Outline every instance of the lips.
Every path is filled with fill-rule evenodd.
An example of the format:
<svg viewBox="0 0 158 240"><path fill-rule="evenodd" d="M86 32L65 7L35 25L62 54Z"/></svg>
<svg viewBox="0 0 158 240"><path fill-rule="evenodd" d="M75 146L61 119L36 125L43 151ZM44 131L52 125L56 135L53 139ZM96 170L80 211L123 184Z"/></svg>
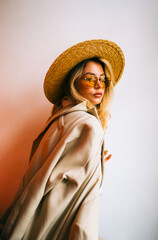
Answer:
<svg viewBox="0 0 158 240"><path fill-rule="evenodd" d="M100 92L96 93L95 92L94 96L99 98L100 97L102 96L102 93Z"/></svg>

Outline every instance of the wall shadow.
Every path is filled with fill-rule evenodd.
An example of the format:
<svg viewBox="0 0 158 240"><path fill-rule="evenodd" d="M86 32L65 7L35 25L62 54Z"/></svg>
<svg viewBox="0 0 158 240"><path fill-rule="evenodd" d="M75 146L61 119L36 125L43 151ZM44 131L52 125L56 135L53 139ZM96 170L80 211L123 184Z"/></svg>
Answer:
<svg viewBox="0 0 158 240"><path fill-rule="evenodd" d="M2 215L8 207L13 199L16 192L23 176L27 168L29 161L29 157L33 140L35 139L44 125L49 116L50 112L50 105L42 104L41 108L35 109L30 107L30 111L27 114L27 119L25 116L20 119L20 125L18 120L15 131L6 133L8 135L8 139L12 139L10 141L6 141L2 143L3 149L0 159L1 166L0 171L0 215Z"/></svg>

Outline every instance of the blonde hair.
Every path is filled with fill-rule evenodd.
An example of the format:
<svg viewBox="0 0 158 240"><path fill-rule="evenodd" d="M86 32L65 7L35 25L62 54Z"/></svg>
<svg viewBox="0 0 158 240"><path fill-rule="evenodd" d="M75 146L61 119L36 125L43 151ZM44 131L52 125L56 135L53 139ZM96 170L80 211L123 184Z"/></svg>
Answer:
<svg viewBox="0 0 158 240"><path fill-rule="evenodd" d="M76 104L86 100L87 108L91 109L94 106L78 92L75 84L76 80L81 78L83 74L84 69L86 65L89 61L100 63L108 80L106 84L105 91L103 98L100 104L96 106L97 111L103 128L105 132L107 127L107 123L111 117L109 110L110 103L111 103L113 88L113 79L114 81L112 70L110 64L104 59L99 58L95 57L95 58L86 59L75 66L67 75L64 82L64 95L67 96ZM55 105L55 109L59 106L61 101L59 100Z"/></svg>

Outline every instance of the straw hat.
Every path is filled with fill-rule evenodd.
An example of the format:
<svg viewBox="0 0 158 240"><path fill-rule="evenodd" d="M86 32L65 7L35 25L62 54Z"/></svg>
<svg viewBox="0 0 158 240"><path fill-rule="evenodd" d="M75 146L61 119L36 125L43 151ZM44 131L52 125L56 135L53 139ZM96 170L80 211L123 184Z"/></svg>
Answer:
<svg viewBox="0 0 158 240"><path fill-rule="evenodd" d="M90 58L97 57L106 59L111 66L113 72L114 78L113 86L114 85L115 86L118 82L121 77L124 68L125 62L124 56L122 50L114 43L110 41L106 40L98 39L100 40L90 40L79 43L69 48L60 55L53 63L50 67L45 77L44 84L44 92L46 96L50 102L54 103L58 100L63 96L63 83L66 76L71 69L80 62L82 61Z"/></svg>

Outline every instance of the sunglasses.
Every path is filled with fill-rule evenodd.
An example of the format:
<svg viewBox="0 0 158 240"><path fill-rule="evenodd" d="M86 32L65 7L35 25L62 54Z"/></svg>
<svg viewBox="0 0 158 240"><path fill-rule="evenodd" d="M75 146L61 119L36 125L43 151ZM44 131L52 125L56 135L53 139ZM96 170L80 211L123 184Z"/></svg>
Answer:
<svg viewBox="0 0 158 240"><path fill-rule="evenodd" d="M105 76L107 75L103 75L98 78L96 75L88 75L86 76L81 78L84 82L85 80L85 84L89 87L94 87L99 79L99 83L101 84L102 88L105 88L105 84L106 85L108 84L109 87L109 81L111 81Z"/></svg>

